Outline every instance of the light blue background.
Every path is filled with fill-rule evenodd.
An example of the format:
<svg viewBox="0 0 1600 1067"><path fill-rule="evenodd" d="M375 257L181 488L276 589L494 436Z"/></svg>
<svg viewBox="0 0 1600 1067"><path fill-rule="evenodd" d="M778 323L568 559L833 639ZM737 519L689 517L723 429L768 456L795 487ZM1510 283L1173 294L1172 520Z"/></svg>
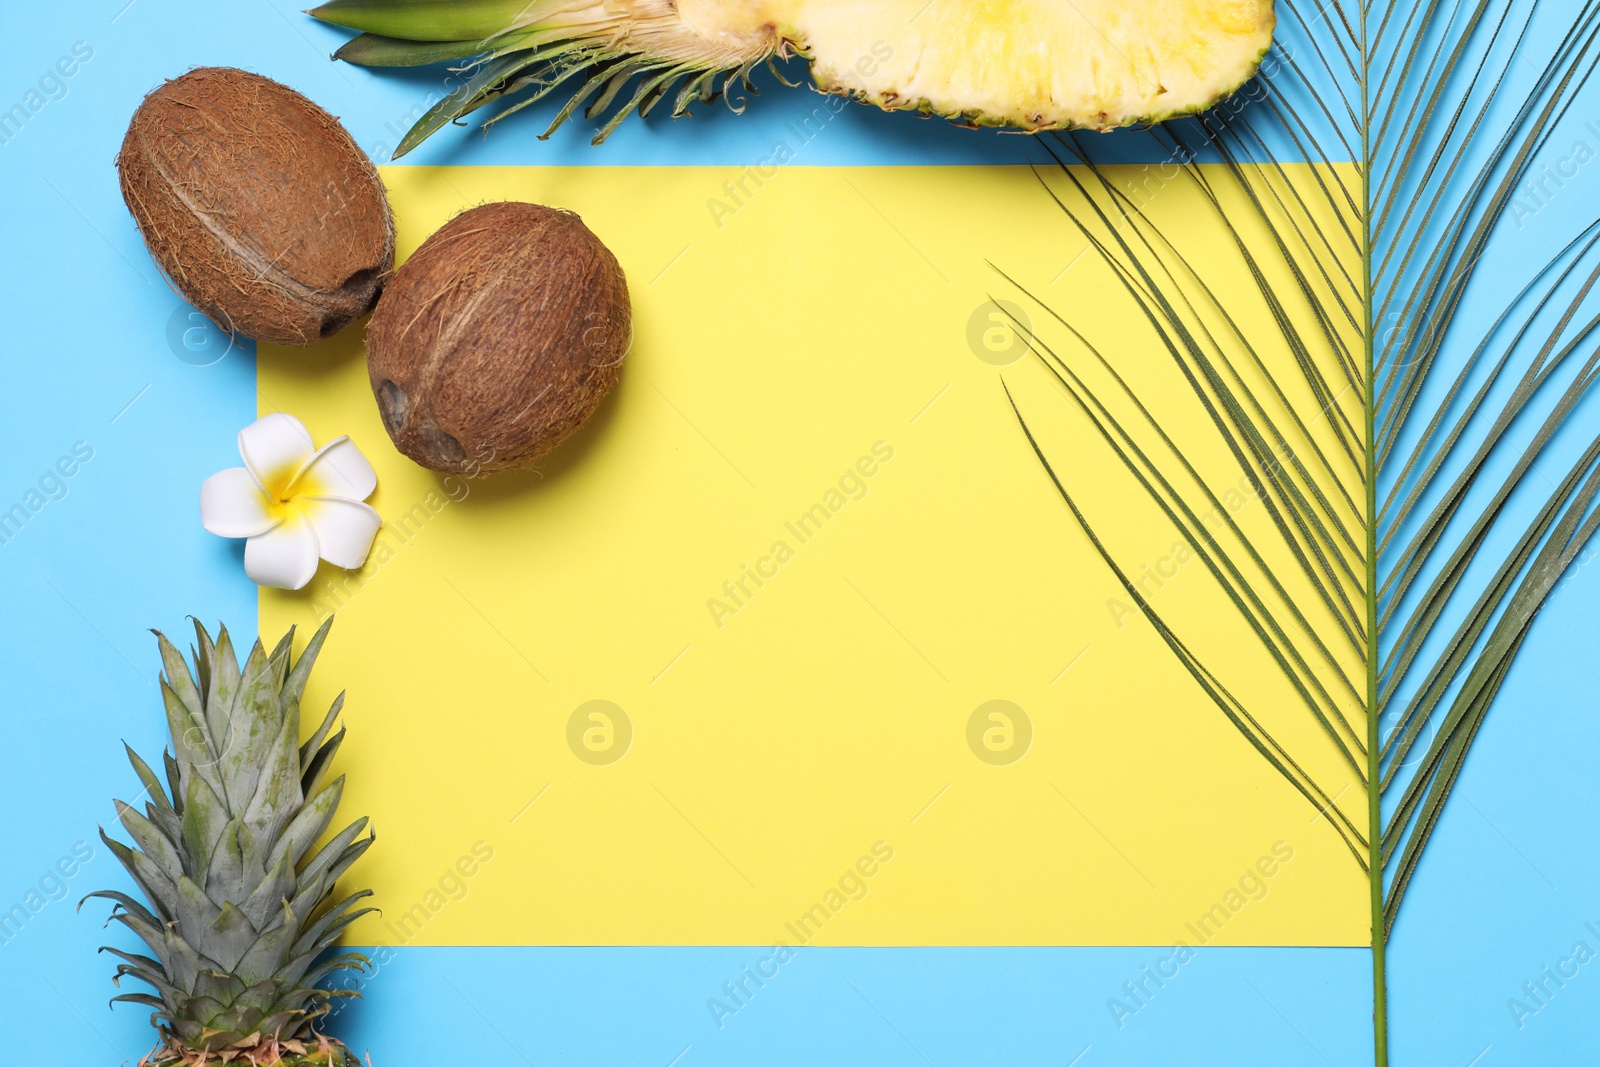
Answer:
<svg viewBox="0 0 1600 1067"><path fill-rule="evenodd" d="M0 950L0 1025L8 1058L20 1064L135 1061L151 1042L143 1008L107 1009L113 961L98 955L104 906L73 910L83 892L124 881L94 831L133 782L116 738L154 755L162 743L151 626L179 631L189 613L253 629L256 596L240 570L237 547L200 531L195 491L204 476L235 461L233 436L255 413L253 356L196 325L154 269L118 196L112 161L129 116L144 92L195 64L240 65L288 82L342 117L362 147L380 154L422 109L440 74L378 76L326 61L342 36L271 0L201 4L192 0L76 1L11 10L0 43L0 109L17 101L80 40L94 56L0 151L0 310L1 510L20 500L80 440L94 456L0 553L0 664L6 681L0 910L20 901L78 841L93 845L94 858ZM410 949L374 978L369 999L348 1010L349 1038L381 1067L450 1062L694 1064L1359 1064L1370 1062L1369 954L1355 949L1208 950L1121 1031L1113 1025L1105 1000L1155 955L1149 948L1003 950L808 950L720 1032L704 1004L750 954L742 949ZM1415 886L1392 948L1393 1061L1401 1066L1590 1063L1600 1030L1600 961L1589 965L1519 1030L1505 1003L1581 939L1600 951L1600 876L1594 635L1600 631L1600 568L1581 566L1553 600L1483 732ZM541 144L535 115L489 136L449 129L407 162L640 164L749 163L767 156L784 123L816 106L810 94L773 89L740 120L711 105L690 121L629 122L604 149L590 150L582 122ZM1023 162L1041 155L1030 140L849 108L798 162L805 165ZM1600 183L1591 165L1547 212L1496 239L1496 270L1517 283L1592 213ZM1551 150L1563 154L1600 109L1590 91ZM1096 143L1111 155L1136 156L1136 142L1114 138ZM1567 443L1600 425L1591 403Z"/></svg>

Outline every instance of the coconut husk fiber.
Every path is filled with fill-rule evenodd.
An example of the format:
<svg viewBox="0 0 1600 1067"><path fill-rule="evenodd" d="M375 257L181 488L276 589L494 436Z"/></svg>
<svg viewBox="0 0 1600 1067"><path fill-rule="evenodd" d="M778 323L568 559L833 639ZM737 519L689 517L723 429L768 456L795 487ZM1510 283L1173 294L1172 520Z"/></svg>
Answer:
<svg viewBox="0 0 1600 1067"><path fill-rule="evenodd" d="M631 309L625 276L615 257L576 214L530 203L489 203L461 213L426 240L392 277L367 328L368 373L385 425L399 450L422 466L438 471L469 472L526 468L576 432L618 380L631 339Z"/></svg>
<svg viewBox="0 0 1600 1067"><path fill-rule="evenodd" d="M232 68L197 68L151 91L133 117L117 160L123 196L151 253L187 301L230 332L260 341L305 346L336 332L371 309L394 262L394 227L378 171L334 117L295 91L265 77Z"/></svg>

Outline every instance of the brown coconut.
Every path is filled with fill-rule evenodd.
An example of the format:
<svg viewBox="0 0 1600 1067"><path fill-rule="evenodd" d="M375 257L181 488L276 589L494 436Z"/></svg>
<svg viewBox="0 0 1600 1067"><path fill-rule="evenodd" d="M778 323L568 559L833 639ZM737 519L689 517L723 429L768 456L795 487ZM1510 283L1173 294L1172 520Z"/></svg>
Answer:
<svg viewBox="0 0 1600 1067"><path fill-rule="evenodd" d="M482 205L458 215L430 237L393 275L366 330L370 381L387 430L400 451L424 467L439 471L468 472L526 468L577 431L617 381L631 338L631 311L625 276L615 257L575 214L529 203L505 202Z"/></svg>
<svg viewBox="0 0 1600 1067"><path fill-rule="evenodd" d="M265 342L304 346L331 335L371 309L393 264L395 228L377 170L335 118L295 91L262 76L231 68L197 68L149 93L134 115L117 160L122 192L151 253L187 301L230 332Z"/></svg>

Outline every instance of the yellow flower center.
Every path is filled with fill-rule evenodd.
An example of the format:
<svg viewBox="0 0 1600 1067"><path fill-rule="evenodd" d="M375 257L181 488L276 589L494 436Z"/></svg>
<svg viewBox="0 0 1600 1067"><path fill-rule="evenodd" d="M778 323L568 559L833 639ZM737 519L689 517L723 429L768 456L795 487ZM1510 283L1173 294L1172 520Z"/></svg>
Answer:
<svg viewBox="0 0 1600 1067"><path fill-rule="evenodd" d="M324 495L326 489L310 471L300 472L298 466L285 466L262 474L262 481L267 501L267 512L272 517L280 522L305 512L304 497Z"/></svg>

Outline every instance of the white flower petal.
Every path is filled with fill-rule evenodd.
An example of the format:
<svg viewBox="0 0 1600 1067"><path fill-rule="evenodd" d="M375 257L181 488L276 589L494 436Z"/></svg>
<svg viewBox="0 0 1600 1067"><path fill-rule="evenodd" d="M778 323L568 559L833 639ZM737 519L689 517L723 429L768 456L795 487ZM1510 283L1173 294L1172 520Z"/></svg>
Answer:
<svg viewBox="0 0 1600 1067"><path fill-rule="evenodd" d="M301 497L296 499L315 532L321 557L336 566L348 569L358 569L364 564L382 523L381 517L372 507L357 500L328 497Z"/></svg>
<svg viewBox="0 0 1600 1067"><path fill-rule="evenodd" d="M237 445L246 466L267 493L280 492L286 489L292 479L315 454L314 441L305 426L294 416L282 413L274 413L262 417L239 432Z"/></svg>
<svg viewBox="0 0 1600 1067"><path fill-rule="evenodd" d="M349 437L345 436L330 442L317 451L296 480L294 491L321 497L340 497L355 501L366 500L376 488L377 476L369 461Z"/></svg>
<svg viewBox="0 0 1600 1067"><path fill-rule="evenodd" d="M285 589L301 589L310 581L317 569L319 556L317 539L310 523L303 515L293 515L269 532L251 538L247 541L244 556L244 565L247 576L259 585Z"/></svg>
<svg viewBox="0 0 1600 1067"><path fill-rule="evenodd" d="M248 469L240 467L221 471L206 479L200 490L200 510L203 527L209 532L224 537L250 537L265 533L281 522L269 513L269 501Z"/></svg>

